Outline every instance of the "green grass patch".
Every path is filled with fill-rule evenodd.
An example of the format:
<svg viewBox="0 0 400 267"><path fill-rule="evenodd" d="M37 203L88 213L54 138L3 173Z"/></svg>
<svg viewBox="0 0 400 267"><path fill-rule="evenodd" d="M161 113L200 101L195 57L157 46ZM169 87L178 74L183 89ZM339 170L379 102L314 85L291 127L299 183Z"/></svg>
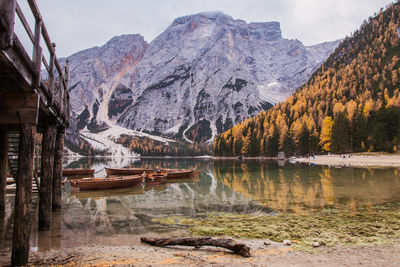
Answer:
<svg viewBox="0 0 400 267"><path fill-rule="evenodd" d="M195 218L176 216L156 219L158 222L171 225L175 224L180 225L186 225L194 236L235 236L240 235L241 238L257 238L259 239L268 238L273 241L280 242L286 239L298 244L297 249L306 249L311 247L313 242L318 242L324 246L342 246L351 245L356 246L361 245L387 243L396 238L400 238L400 203L388 205L361 210L354 212L349 211L325 210L319 212L304 214L289 213L273 215L218 213L210 213L200 214Z"/></svg>

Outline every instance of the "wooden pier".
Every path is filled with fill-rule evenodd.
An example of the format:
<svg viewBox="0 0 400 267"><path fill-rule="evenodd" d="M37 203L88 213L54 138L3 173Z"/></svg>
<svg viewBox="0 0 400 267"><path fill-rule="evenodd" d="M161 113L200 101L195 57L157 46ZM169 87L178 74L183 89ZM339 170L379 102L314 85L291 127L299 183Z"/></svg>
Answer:
<svg viewBox="0 0 400 267"><path fill-rule="evenodd" d="M51 42L50 38L35 0L26 0L30 7L29 11L35 20L35 24L31 27L16 0L0 0L0 217L4 216L5 206L7 168L16 182L13 239L11 265L16 266L27 265L29 256L29 240L31 229L32 209L31 205L33 185L39 189L39 230L48 230L51 222L51 211L61 209L61 190L62 154L64 139L64 133L69 124L70 112L68 88L68 61L62 69L55 53L55 44ZM17 19L21 22L27 34L33 45L33 51L26 51L14 29L14 24ZM41 153L40 180L37 176L38 171L36 147L41 143ZM48 50L49 58L44 57L43 48ZM41 47L42 42L46 47ZM40 141L38 136L42 136Z"/></svg>

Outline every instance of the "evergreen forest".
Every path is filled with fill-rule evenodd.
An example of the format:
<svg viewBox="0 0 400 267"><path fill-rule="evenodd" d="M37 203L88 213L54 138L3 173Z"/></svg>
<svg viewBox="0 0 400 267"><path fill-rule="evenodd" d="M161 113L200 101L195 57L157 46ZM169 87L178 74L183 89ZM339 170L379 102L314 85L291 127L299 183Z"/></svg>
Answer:
<svg viewBox="0 0 400 267"><path fill-rule="evenodd" d="M278 104L269 110L260 112L256 117L249 118L225 132L216 136L212 148L214 156L276 156L279 151L283 151L288 155L304 155L312 153L347 153L369 151L376 151L397 152L400 148L400 2L396 2L367 20L350 36L345 38L328 59L313 74L308 81L285 101Z"/></svg>

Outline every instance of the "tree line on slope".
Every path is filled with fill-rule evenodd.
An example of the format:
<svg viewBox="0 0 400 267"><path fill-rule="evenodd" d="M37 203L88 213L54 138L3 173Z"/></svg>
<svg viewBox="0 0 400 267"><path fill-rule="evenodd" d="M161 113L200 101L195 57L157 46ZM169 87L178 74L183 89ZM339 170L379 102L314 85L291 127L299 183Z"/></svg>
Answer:
<svg viewBox="0 0 400 267"><path fill-rule="evenodd" d="M285 101L266 111L260 112L256 117L247 119L226 132L216 136L213 146L213 154L217 156L236 156L240 155L257 156L276 156L278 151L284 151L288 154L302 154L326 152L341 153L367 151L381 151L396 152L400 147L400 95L399 91L400 61L400 2L396 2L380 13L362 24L361 28L345 39L328 59L311 77L306 84L301 87Z"/></svg>
<svg viewBox="0 0 400 267"><path fill-rule="evenodd" d="M210 155L210 145L205 143L198 143L191 144L177 141L168 143L168 144L144 137L133 137L126 135L121 135L117 142L130 149L130 150L143 156L197 156Z"/></svg>

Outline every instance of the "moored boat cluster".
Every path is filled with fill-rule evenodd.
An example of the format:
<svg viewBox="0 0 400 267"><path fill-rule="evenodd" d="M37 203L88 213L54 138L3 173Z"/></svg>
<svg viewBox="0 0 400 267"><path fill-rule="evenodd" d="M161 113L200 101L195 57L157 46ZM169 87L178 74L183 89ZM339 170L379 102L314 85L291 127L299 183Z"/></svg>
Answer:
<svg viewBox="0 0 400 267"><path fill-rule="evenodd" d="M192 169L157 169L135 168L105 168L107 175L105 178L96 178L92 177L86 178L77 178L70 180L71 188L82 190L108 189L125 187L136 186L142 186L144 182L147 185L157 185L164 184L169 179L175 179L193 177L198 175L199 171ZM94 170L88 169L63 169L63 175L68 176L89 175L93 175Z"/></svg>

